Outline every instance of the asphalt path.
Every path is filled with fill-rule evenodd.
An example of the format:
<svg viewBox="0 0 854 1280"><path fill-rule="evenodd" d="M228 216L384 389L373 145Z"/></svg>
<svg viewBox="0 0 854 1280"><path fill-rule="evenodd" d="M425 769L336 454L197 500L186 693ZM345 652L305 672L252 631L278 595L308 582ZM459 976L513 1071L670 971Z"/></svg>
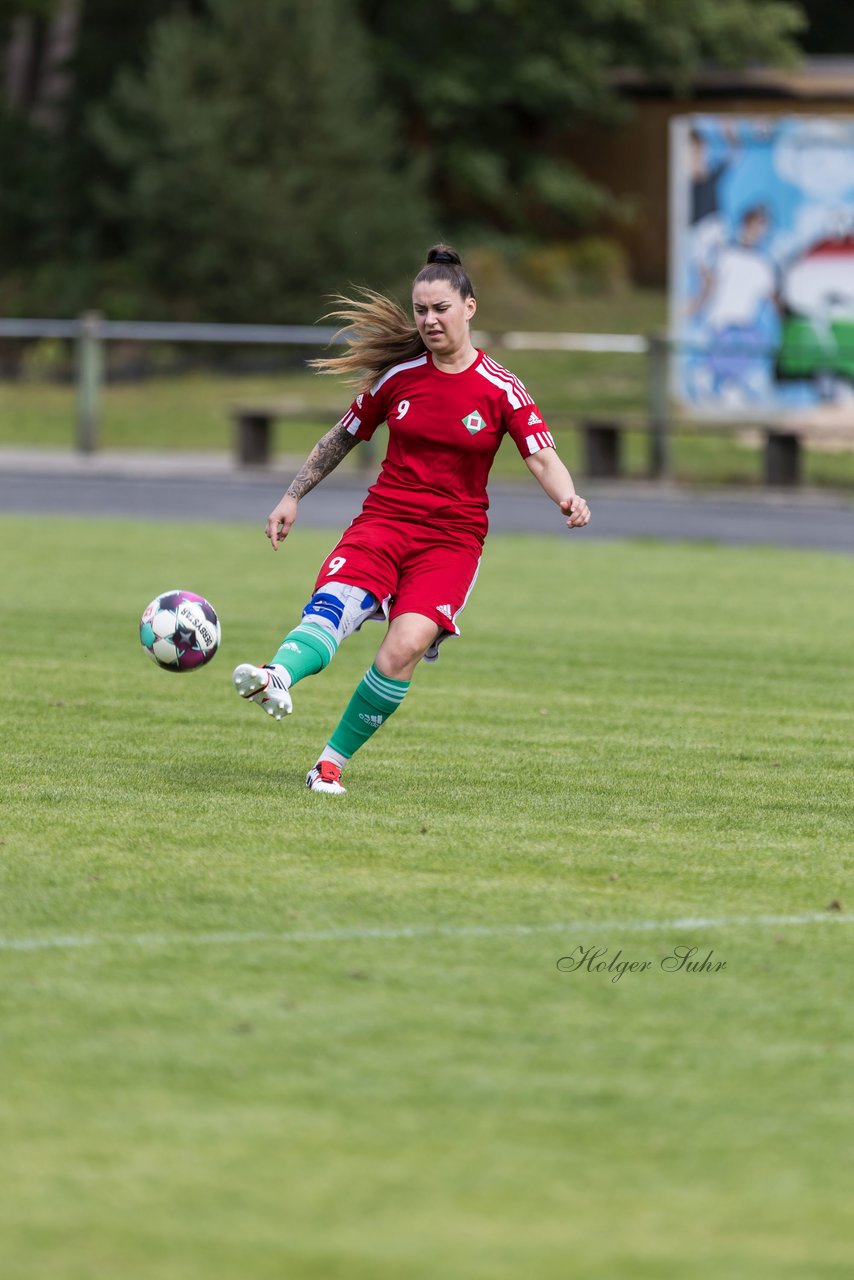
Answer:
<svg viewBox="0 0 854 1280"><path fill-rule="evenodd" d="M826 550L854 554L854 503L842 497L797 493L698 493L653 486L589 486L580 486L591 505L592 522L585 530L568 534L582 542L606 539L637 538L712 542L728 545L763 545ZM0 512L55 516L118 516L167 520L247 522L263 527L266 515L284 491L289 472L249 473L236 470L195 474L188 468L175 475L167 459L158 467L121 473L102 461L97 467L16 464L0 460ZM558 511L532 482L491 485L490 527L492 531L567 535ZM339 529L359 511L367 480L331 476L300 504L300 522L305 526Z"/></svg>

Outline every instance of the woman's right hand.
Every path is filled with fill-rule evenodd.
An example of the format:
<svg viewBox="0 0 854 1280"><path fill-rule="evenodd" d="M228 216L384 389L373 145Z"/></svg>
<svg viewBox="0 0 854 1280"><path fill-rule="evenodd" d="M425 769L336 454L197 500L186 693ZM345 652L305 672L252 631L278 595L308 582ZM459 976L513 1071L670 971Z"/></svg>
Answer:
<svg viewBox="0 0 854 1280"><path fill-rule="evenodd" d="M279 543L286 538L297 516L298 500L286 493L267 518L265 533L271 543L273 550L277 550Z"/></svg>

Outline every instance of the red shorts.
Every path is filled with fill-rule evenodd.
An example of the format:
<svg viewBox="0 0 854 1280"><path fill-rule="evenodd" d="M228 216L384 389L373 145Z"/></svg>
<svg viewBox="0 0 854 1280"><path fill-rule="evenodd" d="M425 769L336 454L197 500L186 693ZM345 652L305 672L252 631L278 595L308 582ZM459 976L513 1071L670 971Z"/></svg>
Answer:
<svg viewBox="0 0 854 1280"><path fill-rule="evenodd" d="M410 612L426 616L450 634L460 635L455 619L464 606L476 580L482 547L478 539L463 532L459 534L408 521L391 521L372 515L363 515L356 518L324 561L314 587L317 592L325 583L336 580L364 589L374 595L388 618Z"/></svg>

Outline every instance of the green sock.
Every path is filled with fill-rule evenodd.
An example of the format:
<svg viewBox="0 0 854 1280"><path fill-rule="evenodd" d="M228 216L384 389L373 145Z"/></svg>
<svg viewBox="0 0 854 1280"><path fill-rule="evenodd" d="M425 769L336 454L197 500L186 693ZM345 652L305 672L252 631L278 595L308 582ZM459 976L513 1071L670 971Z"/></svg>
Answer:
<svg viewBox="0 0 854 1280"><path fill-rule="evenodd" d="M329 742L329 746L347 760L364 744L399 706L407 692L411 682L393 679L382 675L373 664L356 689L344 713Z"/></svg>
<svg viewBox="0 0 854 1280"><path fill-rule="evenodd" d="M336 654L338 647L338 641L328 630L310 622L300 624L286 636L269 665L278 665L284 667L290 675L290 682L292 686L306 676L316 673L325 668Z"/></svg>

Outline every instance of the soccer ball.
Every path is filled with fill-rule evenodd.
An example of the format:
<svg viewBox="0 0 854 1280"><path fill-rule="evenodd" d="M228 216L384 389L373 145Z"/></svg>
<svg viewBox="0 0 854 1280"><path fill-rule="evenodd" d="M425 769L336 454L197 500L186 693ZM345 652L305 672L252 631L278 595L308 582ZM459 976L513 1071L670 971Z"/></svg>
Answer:
<svg viewBox="0 0 854 1280"><path fill-rule="evenodd" d="M221 630L216 611L204 597L184 590L174 590L159 595L145 608L140 621L140 640L148 656L161 668L175 672L183 672L195 669L209 662L217 652L221 637Z"/></svg>

